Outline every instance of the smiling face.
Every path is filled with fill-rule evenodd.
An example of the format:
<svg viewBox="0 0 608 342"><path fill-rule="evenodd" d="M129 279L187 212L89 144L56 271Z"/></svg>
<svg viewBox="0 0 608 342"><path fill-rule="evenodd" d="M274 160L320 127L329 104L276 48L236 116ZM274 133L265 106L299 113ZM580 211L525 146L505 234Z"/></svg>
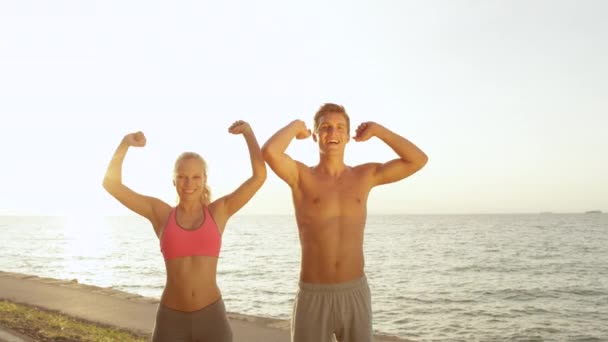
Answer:
<svg viewBox="0 0 608 342"><path fill-rule="evenodd" d="M348 127L348 121L345 113L337 112L328 112L318 118L318 124L315 130L315 134L313 137L318 143L321 153L343 152L346 144L350 138Z"/></svg>
<svg viewBox="0 0 608 342"><path fill-rule="evenodd" d="M207 204L209 200L209 191L207 186L206 165L203 159L198 154L192 153L184 153L176 161L174 170L173 183L176 189L180 201L185 201L202 199L203 203Z"/></svg>

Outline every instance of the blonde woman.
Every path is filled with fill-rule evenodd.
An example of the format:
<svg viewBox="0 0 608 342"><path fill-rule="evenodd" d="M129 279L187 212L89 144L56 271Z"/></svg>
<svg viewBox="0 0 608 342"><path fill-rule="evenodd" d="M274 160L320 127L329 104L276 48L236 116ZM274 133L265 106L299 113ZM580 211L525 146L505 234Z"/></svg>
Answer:
<svg viewBox="0 0 608 342"><path fill-rule="evenodd" d="M173 181L178 197L178 204L173 207L160 199L139 194L122 183L122 163L129 147L145 147L146 139L142 132L127 134L122 140L109 164L103 183L104 188L126 207L149 220L160 242L160 249L165 260L166 272L166 283L159 304L152 341L210 341L217 342L232 341L232 335L221 294L216 281L218 259L221 247L222 236L228 219L246 204L262 186L266 178L266 169L257 140L249 124L243 121L237 121L228 128L230 133L243 135L247 144L252 168L252 175L232 193L212 201L207 183L206 163L199 154L192 152L183 153L177 158L174 168Z"/></svg>

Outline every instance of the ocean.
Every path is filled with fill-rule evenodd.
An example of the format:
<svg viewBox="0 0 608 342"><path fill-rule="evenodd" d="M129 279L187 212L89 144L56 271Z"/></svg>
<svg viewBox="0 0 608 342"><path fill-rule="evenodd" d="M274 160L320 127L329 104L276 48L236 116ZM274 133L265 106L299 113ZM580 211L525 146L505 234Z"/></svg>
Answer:
<svg viewBox="0 0 608 342"><path fill-rule="evenodd" d="M366 272L372 293L373 322L376 332L422 341L608 341L608 214L513 214L509 215L415 215L369 216L365 236ZM101 286L158 298L165 282L164 266L157 239L147 221L138 217L30 217L0 216L0 270L63 279L76 279L81 283ZM289 319L297 286L300 254L296 225L292 216L240 216L236 215L229 222L224 235L223 248L218 268L218 283L229 311L260 316Z"/></svg>

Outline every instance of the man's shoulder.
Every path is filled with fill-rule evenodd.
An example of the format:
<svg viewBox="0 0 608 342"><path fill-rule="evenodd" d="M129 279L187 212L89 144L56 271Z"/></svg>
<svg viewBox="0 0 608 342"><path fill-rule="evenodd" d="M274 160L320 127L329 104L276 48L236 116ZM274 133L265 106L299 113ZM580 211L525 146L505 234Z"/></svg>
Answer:
<svg viewBox="0 0 608 342"><path fill-rule="evenodd" d="M317 165L308 165L298 160L294 160L297 166L299 171L309 171L313 170L316 166Z"/></svg>
<svg viewBox="0 0 608 342"><path fill-rule="evenodd" d="M371 163L367 163L356 165L350 168L355 172L362 173L371 172L375 170L380 164L379 163L375 163L369 162Z"/></svg>

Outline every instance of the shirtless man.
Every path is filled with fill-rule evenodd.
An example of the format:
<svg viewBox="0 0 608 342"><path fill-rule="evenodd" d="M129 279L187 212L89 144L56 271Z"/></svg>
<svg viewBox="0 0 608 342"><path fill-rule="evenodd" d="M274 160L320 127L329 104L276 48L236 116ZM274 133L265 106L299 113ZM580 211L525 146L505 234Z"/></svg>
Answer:
<svg viewBox="0 0 608 342"><path fill-rule="evenodd" d="M385 163L368 163L352 167L344 164L344 150L350 139L350 120L344 108L339 105L328 103L320 107L314 118L314 132L308 129L303 121L295 120L275 133L262 148L264 158L274 172L291 187L301 247L301 267L299 289L294 304L291 330L292 342L323 342L332 340L333 335L341 342L372 341L372 321L371 294L365 277L363 246L369 192L375 186L399 181L421 169L427 163L427 156L420 149L403 137L374 122L365 122L358 126L353 140L360 142L366 141L374 136L385 142L399 157ZM285 153L292 139L305 139L312 136L319 149L319 164L311 167L293 159Z"/></svg>

